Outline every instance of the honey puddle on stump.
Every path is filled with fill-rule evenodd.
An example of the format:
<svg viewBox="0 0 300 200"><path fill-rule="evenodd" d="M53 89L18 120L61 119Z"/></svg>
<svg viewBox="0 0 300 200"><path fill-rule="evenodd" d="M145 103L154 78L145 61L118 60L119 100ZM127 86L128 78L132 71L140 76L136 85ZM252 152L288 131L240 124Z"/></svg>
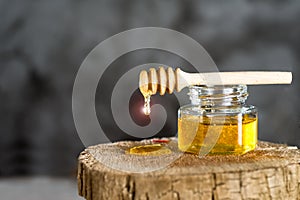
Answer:
<svg viewBox="0 0 300 200"><path fill-rule="evenodd" d="M172 151L164 145L160 144L148 144L150 145L145 145L137 146L130 148L127 151L126 149L126 154L136 155L151 156L156 156L170 154L172 153Z"/></svg>

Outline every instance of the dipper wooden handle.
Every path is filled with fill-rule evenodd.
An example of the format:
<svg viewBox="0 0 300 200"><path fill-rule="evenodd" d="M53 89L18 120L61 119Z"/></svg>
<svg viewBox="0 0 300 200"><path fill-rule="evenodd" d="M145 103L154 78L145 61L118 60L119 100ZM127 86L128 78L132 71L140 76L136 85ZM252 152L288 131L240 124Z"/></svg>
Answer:
<svg viewBox="0 0 300 200"><path fill-rule="evenodd" d="M157 70L151 67L148 72L144 70L140 72L139 86L142 93L145 94L151 92L152 95L158 92L163 95L167 92L171 94L175 89L179 92L183 88L192 85L237 85L241 84L248 85L271 84L290 84L292 81L292 72L268 71L250 71L228 72L221 72L199 73L188 73L183 71L178 68L174 71L171 67L165 69L161 67Z"/></svg>

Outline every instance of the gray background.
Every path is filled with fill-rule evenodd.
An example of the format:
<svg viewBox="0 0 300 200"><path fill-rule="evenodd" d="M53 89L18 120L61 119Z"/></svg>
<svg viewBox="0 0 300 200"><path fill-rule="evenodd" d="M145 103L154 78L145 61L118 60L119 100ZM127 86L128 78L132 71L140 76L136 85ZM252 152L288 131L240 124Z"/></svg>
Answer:
<svg viewBox="0 0 300 200"><path fill-rule="evenodd" d="M300 1L295 0L285 1L209 1L143 0L129 1L55 0L49 1L23 0L0 0L0 176L33 175L49 175L72 176L76 173L76 159L80 151L84 148L77 135L73 121L71 107L72 87L77 70L85 57L98 43L119 32L136 27L151 26L170 28L188 35L203 45L215 61L220 71L241 70L285 70L293 72L294 80L292 85L264 86L249 87L250 95L248 103L256 105L259 109L260 121L259 139L300 146L300 108L298 104L300 89L299 79L300 75ZM96 99L98 111L106 114L108 105L101 101L101 97L109 95L109 81L114 81L120 74L118 66L126 64L128 70L132 66L149 62L158 62L175 66L183 66L189 70L188 62L165 52L145 51L135 53L121 58L112 65L107 73L103 88L100 83ZM165 97L170 99L170 124L166 128L166 135L174 135L176 130L176 116L177 104L173 97ZM125 134L112 132L112 140L133 139ZM114 130L114 123L106 119L105 126ZM135 95L140 105L141 101L138 93ZM140 120L140 124L147 123Z"/></svg>

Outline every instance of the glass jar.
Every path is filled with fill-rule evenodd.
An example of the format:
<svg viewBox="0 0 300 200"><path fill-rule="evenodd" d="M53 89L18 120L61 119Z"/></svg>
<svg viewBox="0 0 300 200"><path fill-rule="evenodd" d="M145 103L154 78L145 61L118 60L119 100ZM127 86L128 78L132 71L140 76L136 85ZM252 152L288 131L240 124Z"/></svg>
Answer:
<svg viewBox="0 0 300 200"><path fill-rule="evenodd" d="M255 149L257 143L258 123L257 109L253 106L245 104L248 94L246 85L233 85L231 86L190 86L188 95L190 96L191 104L183 106L178 110L178 146L181 151L202 155L211 154L242 154Z"/></svg>

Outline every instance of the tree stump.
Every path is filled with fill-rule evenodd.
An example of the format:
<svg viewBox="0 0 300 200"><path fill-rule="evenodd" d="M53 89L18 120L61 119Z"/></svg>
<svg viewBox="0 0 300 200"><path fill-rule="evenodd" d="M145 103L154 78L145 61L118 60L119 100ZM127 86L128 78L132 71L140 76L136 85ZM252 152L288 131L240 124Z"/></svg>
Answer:
<svg viewBox="0 0 300 200"><path fill-rule="evenodd" d="M184 199L188 200L201 199L205 200L236 199L300 199L300 151L295 147L291 147L284 145L265 142L259 142L256 150L241 156L230 155L210 156L200 157L196 155L180 153L177 149L177 140L174 138L170 138L171 142L167 143L167 147L171 149L172 153L167 155L151 156L128 155L124 153L128 148L136 145L149 144L151 140L146 140L139 142L121 142L91 146L81 153L79 157L78 174L78 184L79 194L89 200L113 199L132 200ZM152 169L157 169L161 167L161 163L169 165L158 170L150 171Z"/></svg>

